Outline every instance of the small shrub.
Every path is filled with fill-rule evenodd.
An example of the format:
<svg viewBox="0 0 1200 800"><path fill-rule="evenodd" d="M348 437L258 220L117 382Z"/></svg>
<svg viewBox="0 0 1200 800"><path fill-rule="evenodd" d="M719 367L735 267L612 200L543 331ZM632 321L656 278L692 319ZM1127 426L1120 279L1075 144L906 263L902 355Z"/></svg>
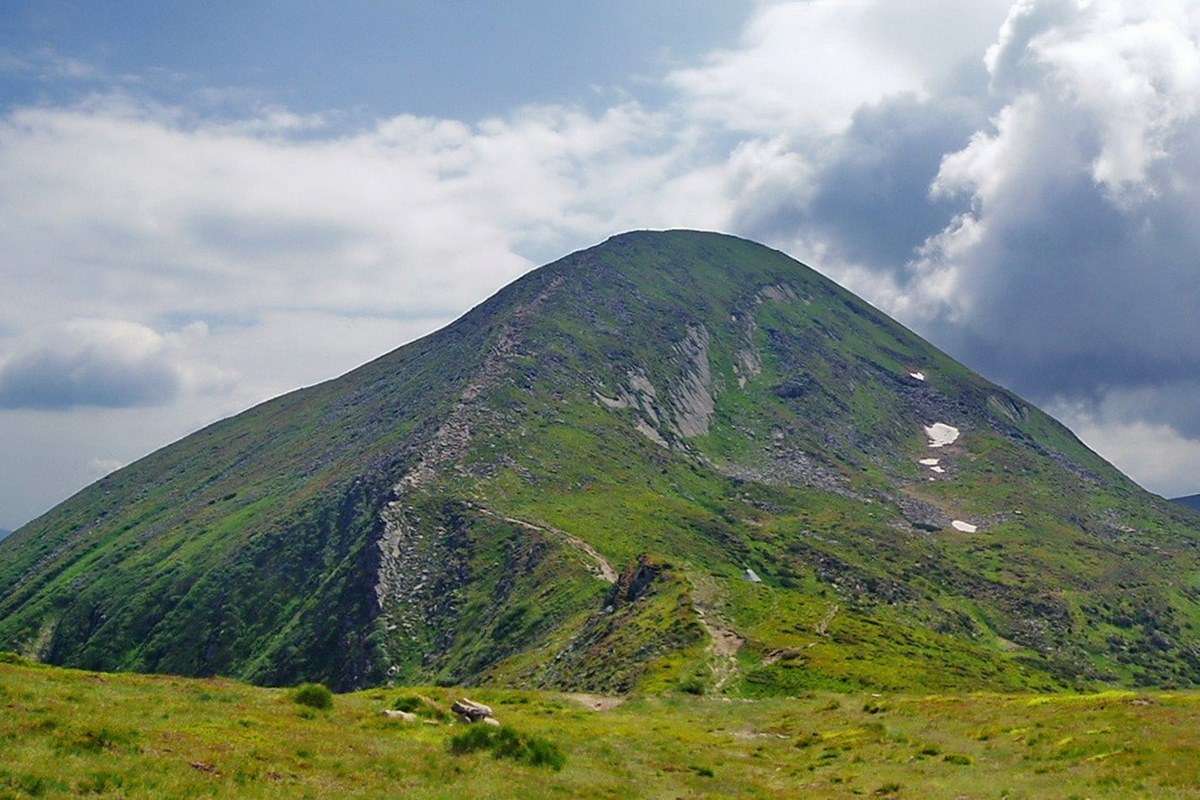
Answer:
<svg viewBox="0 0 1200 800"><path fill-rule="evenodd" d="M880 796L885 796L894 795L898 793L902 787L899 783L894 782L890 782L880 786L879 788L875 790L875 795Z"/></svg>
<svg viewBox="0 0 1200 800"><path fill-rule="evenodd" d="M541 737L521 734L508 727L498 728L480 725L473 725L465 731L450 738L448 748L453 755L460 755L489 749L495 758L506 758L535 767L544 767L557 771L565 765L565 756L553 742Z"/></svg>
<svg viewBox="0 0 1200 800"><path fill-rule="evenodd" d="M332 692L322 684L314 683L306 683L297 687L292 694L292 699L295 703L315 709L326 710L332 708L333 700Z"/></svg>
<svg viewBox="0 0 1200 800"><path fill-rule="evenodd" d="M694 765L688 767L698 775L704 777L711 778L715 776L714 771L709 767Z"/></svg>
<svg viewBox="0 0 1200 800"><path fill-rule="evenodd" d="M705 687L702 681L694 677L683 679L679 684L679 689L683 692L693 695L700 696L705 694Z"/></svg>
<svg viewBox="0 0 1200 800"><path fill-rule="evenodd" d="M967 756L958 754L948 754L943 757L944 762L957 765L970 765L972 762L971 758Z"/></svg>

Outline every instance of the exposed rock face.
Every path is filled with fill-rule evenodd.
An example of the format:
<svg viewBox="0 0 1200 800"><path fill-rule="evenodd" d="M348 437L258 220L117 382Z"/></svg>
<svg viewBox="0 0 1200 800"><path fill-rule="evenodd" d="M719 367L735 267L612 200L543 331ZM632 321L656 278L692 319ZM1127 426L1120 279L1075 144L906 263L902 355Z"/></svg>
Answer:
<svg viewBox="0 0 1200 800"><path fill-rule="evenodd" d="M709 360L709 333L703 326L689 326L686 338L676 347L684 358L686 366L681 384L673 389L671 397L676 429L683 438L690 438L707 434L715 406L713 395L713 380Z"/></svg>

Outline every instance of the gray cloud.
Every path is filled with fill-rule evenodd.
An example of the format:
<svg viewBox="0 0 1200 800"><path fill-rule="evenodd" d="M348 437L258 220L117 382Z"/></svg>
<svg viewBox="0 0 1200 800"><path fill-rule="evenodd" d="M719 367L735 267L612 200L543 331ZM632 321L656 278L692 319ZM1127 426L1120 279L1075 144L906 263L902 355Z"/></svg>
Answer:
<svg viewBox="0 0 1200 800"><path fill-rule="evenodd" d="M966 201L968 211L931 240L923 259L912 265L908 290L935 303L929 327L968 361L1038 397L1070 396L1096 404L1114 390L1156 393L1193 381L1200 372L1200 314L1200 232L1193 223L1200 208L1200 171L1193 156L1200 144L1200 33L1164 10L1156 14L1109 2L1090 8L1051 2L1019 5L988 60L1010 99L992 124L977 132L968 146L945 157L935 185L937 197ZM1200 435L1200 410L1180 413L1180 403L1143 403L1140 413Z"/></svg>
<svg viewBox="0 0 1200 800"><path fill-rule="evenodd" d="M183 380L180 369L171 361L162 337L148 328L128 322L90 320L73 322L43 333L26 343L0 366L0 408L62 410L84 406L115 408L157 405L170 401L179 393Z"/></svg>
<svg viewBox="0 0 1200 800"><path fill-rule="evenodd" d="M951 199L930 197L929 187L937 173L944 154L962 147L984 116L977 103L958 97L923 100L906 93L857 110L848 129L818 156L811 179L810 194L802 204L774 206L773 213L764 214L763 203L740 207L734 224L760 238L773 239L791 236L800 230L832 247L840 258L877 270L899 273L919 245L946 225L962 204Z"/></svg>

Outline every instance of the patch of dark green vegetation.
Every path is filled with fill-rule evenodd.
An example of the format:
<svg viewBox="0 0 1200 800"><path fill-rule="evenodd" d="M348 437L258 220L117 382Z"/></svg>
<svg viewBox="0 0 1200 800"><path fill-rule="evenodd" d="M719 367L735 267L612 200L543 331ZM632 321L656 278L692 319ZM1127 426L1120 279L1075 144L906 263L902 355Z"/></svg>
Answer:
<svg viewBox="0 0 1200 800"><path fill-rule="evenodd" d="M320 710L327 710L333 707L333 694L328 688L321 684L315 683L305 683L295 688L291 693L291 697L294 702L300 705Z"/></svg>
<svg viewBox="0 0 1200 800"><path fill-rule="evenodd" d="M467 730L450 738L448 744L449 751L457 756L480 751L490 751L495 758L510 759L530 766L547 768L556 771L561 770L567 759L557 745L544 737L519 733L508 727L496 727L479 724L470 726Z"/></svg>

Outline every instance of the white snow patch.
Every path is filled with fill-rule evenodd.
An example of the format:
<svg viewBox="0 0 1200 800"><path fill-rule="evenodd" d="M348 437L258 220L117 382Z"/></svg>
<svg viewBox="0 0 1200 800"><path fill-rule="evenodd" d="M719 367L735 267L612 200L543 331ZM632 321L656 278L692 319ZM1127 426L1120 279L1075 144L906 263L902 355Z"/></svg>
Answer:
<svg viewBox="0 0 1200 800"><path fill-rule="evenodd" d="M939 422L924 428L925 433L929 438L929 447L934 448L940 448L954 443L960 435L959 429L944 423Z"/></svg>
<svg viewBox="0 0 1200 800"><path fill-rule="evenodd" d="M970 533L975 533L978 529L976 525L960 520L953 520L951 524L953 528L961 532Z"/></svg>
<svg viewBox="0 0 1200 800"><path fill-rule="evenodd" d="M920 464L924 466L937 466L941 460L937 458L924 458L919 461Z"/></svg>
<svg viewBox="0 0 1200 800"><path fill-rule="evenodd" d="M761 578L757 575L753 569L746 568L745 573L745 579L750 582L755 583L761 583Z"/></svg>
<svg viewBox="0 0 1200 800"><path fill-rule="evenodd" d="M941 474L945 472L944 468L940 466L933 466L929 469L936 473Z"/></svg>
<svg viewBox="0 0 1200 800"><path fill-rule="evenodd" d="M924 373L919 371L917 372L910 372L909 376L919 381L925 381L926 377Z"/></svg>

